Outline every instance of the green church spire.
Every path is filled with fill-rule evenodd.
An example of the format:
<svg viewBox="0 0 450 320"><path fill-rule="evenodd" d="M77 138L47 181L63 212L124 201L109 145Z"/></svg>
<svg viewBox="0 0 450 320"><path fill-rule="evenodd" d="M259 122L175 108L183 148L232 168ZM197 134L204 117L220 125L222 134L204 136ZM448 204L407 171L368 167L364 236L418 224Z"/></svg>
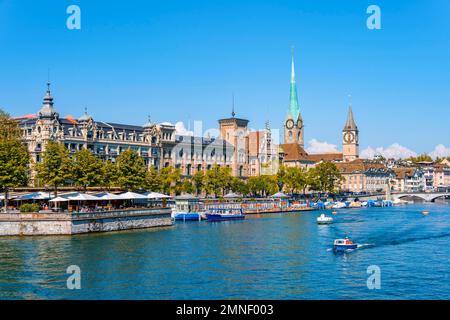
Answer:
<svg viewBox="0 0 450 320"><path fill-rule="evenodd" d="M292 52L291 73L290 94L289 111L289 115L293 118L291 119L297 120L298 116L299 116L300 110L297 96L297 92L295 78L294 57Z"/></svg>

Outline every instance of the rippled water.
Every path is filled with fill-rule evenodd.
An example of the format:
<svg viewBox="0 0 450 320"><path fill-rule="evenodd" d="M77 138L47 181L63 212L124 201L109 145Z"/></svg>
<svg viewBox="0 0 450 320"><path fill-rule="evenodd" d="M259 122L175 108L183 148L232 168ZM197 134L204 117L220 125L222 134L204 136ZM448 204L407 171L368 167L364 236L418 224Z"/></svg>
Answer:
<svg viewBox="0 0 450 320"><path fill-rule="evenodd" d="M242 221L215 223L178 223L171 228L59 237L0 238L0 298L50 299L402 299L450 299L450 204L415 204L391 208L340 209L332 226L318 226L315 220L319 213L315 212L254 216ZM366 245L350 253L336 255L329 250L334 239L346 235L352 237L354 241ZM70 265L78 265L81 269L81 290L68 290L66 268ZM381 290L369 290L366 285L368 268L371 264L381 267ZM431 211L427 217L421 214L423 210Z"/></svg>

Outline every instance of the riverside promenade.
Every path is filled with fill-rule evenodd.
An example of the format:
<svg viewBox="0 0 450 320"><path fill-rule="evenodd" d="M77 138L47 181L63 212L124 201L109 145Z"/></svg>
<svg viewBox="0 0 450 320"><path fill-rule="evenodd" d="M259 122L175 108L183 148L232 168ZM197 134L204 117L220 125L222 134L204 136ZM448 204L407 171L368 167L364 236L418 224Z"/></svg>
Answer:
<svg viewBox="0 0 450 320"><path fill-rule="evenodd" d="M0 213L0 236L24 236L47 235L67 235L98 232L104 232L170 226L173 224L171 217L171 208L147 208L143 209L125 209L110 211L104 211L89 213Z"/></svg>

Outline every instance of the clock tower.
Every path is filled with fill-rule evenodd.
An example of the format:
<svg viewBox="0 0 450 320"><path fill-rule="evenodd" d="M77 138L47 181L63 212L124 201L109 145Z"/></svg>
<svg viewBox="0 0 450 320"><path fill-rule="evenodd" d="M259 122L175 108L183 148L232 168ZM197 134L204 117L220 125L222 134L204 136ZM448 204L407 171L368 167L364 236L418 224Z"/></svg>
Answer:
<svg viewBox="0 0 450 320"><path fill-rule="evenodd" d="M345 126L343 130L343 160L347 162L352 161L359 158L359 132L356 124L354 120L351 104L349 107L347 119Z"/></svg>
<svg viewBox="0 0 450 320"><path fill-rule="evenodd" d="M284 144L293 144L291 143L299 144L304 149L304 129L302 115L301 117L299 106L295 78L294 60L292 55L291 70L290 97L289 109L287 117L284 124Z"/></svg>

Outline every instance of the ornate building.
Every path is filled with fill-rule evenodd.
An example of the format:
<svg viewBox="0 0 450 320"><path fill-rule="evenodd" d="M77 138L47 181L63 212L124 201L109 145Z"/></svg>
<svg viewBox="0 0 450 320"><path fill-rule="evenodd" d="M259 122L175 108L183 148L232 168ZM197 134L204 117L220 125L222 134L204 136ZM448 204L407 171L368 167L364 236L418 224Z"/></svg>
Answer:
<svg viewBox="0 0 450 320"><path fill-rule="evenodd" d="M128 149L134 150L143 157L146 165L160 169L161 167L174 166L181 169L182 174L189 176L200 170L208 170L213 164L232 167L234 174L245 175L247 169L245 153L247 120L231 118L221 120L222 132L233 144L223 139L183 136L176 135L175 126L169 122L157 123L148 122L141 126L121 124L99 121L95 121L86 111L78 120L70 116L61 117L54 107L54 102L49 83L41 108L38 113L16 118L20 125L24 142L26 143L34 163L40 162L46 146L49 141L55 141L64 144L71 154L84 148L89 150L95 155L104 160L115 162L117 157L124 151ZM236 137L226 135L226 128L231 129L230 133L234 132L238 133ZM236 144L240 149L233 148Z"/></svg>

